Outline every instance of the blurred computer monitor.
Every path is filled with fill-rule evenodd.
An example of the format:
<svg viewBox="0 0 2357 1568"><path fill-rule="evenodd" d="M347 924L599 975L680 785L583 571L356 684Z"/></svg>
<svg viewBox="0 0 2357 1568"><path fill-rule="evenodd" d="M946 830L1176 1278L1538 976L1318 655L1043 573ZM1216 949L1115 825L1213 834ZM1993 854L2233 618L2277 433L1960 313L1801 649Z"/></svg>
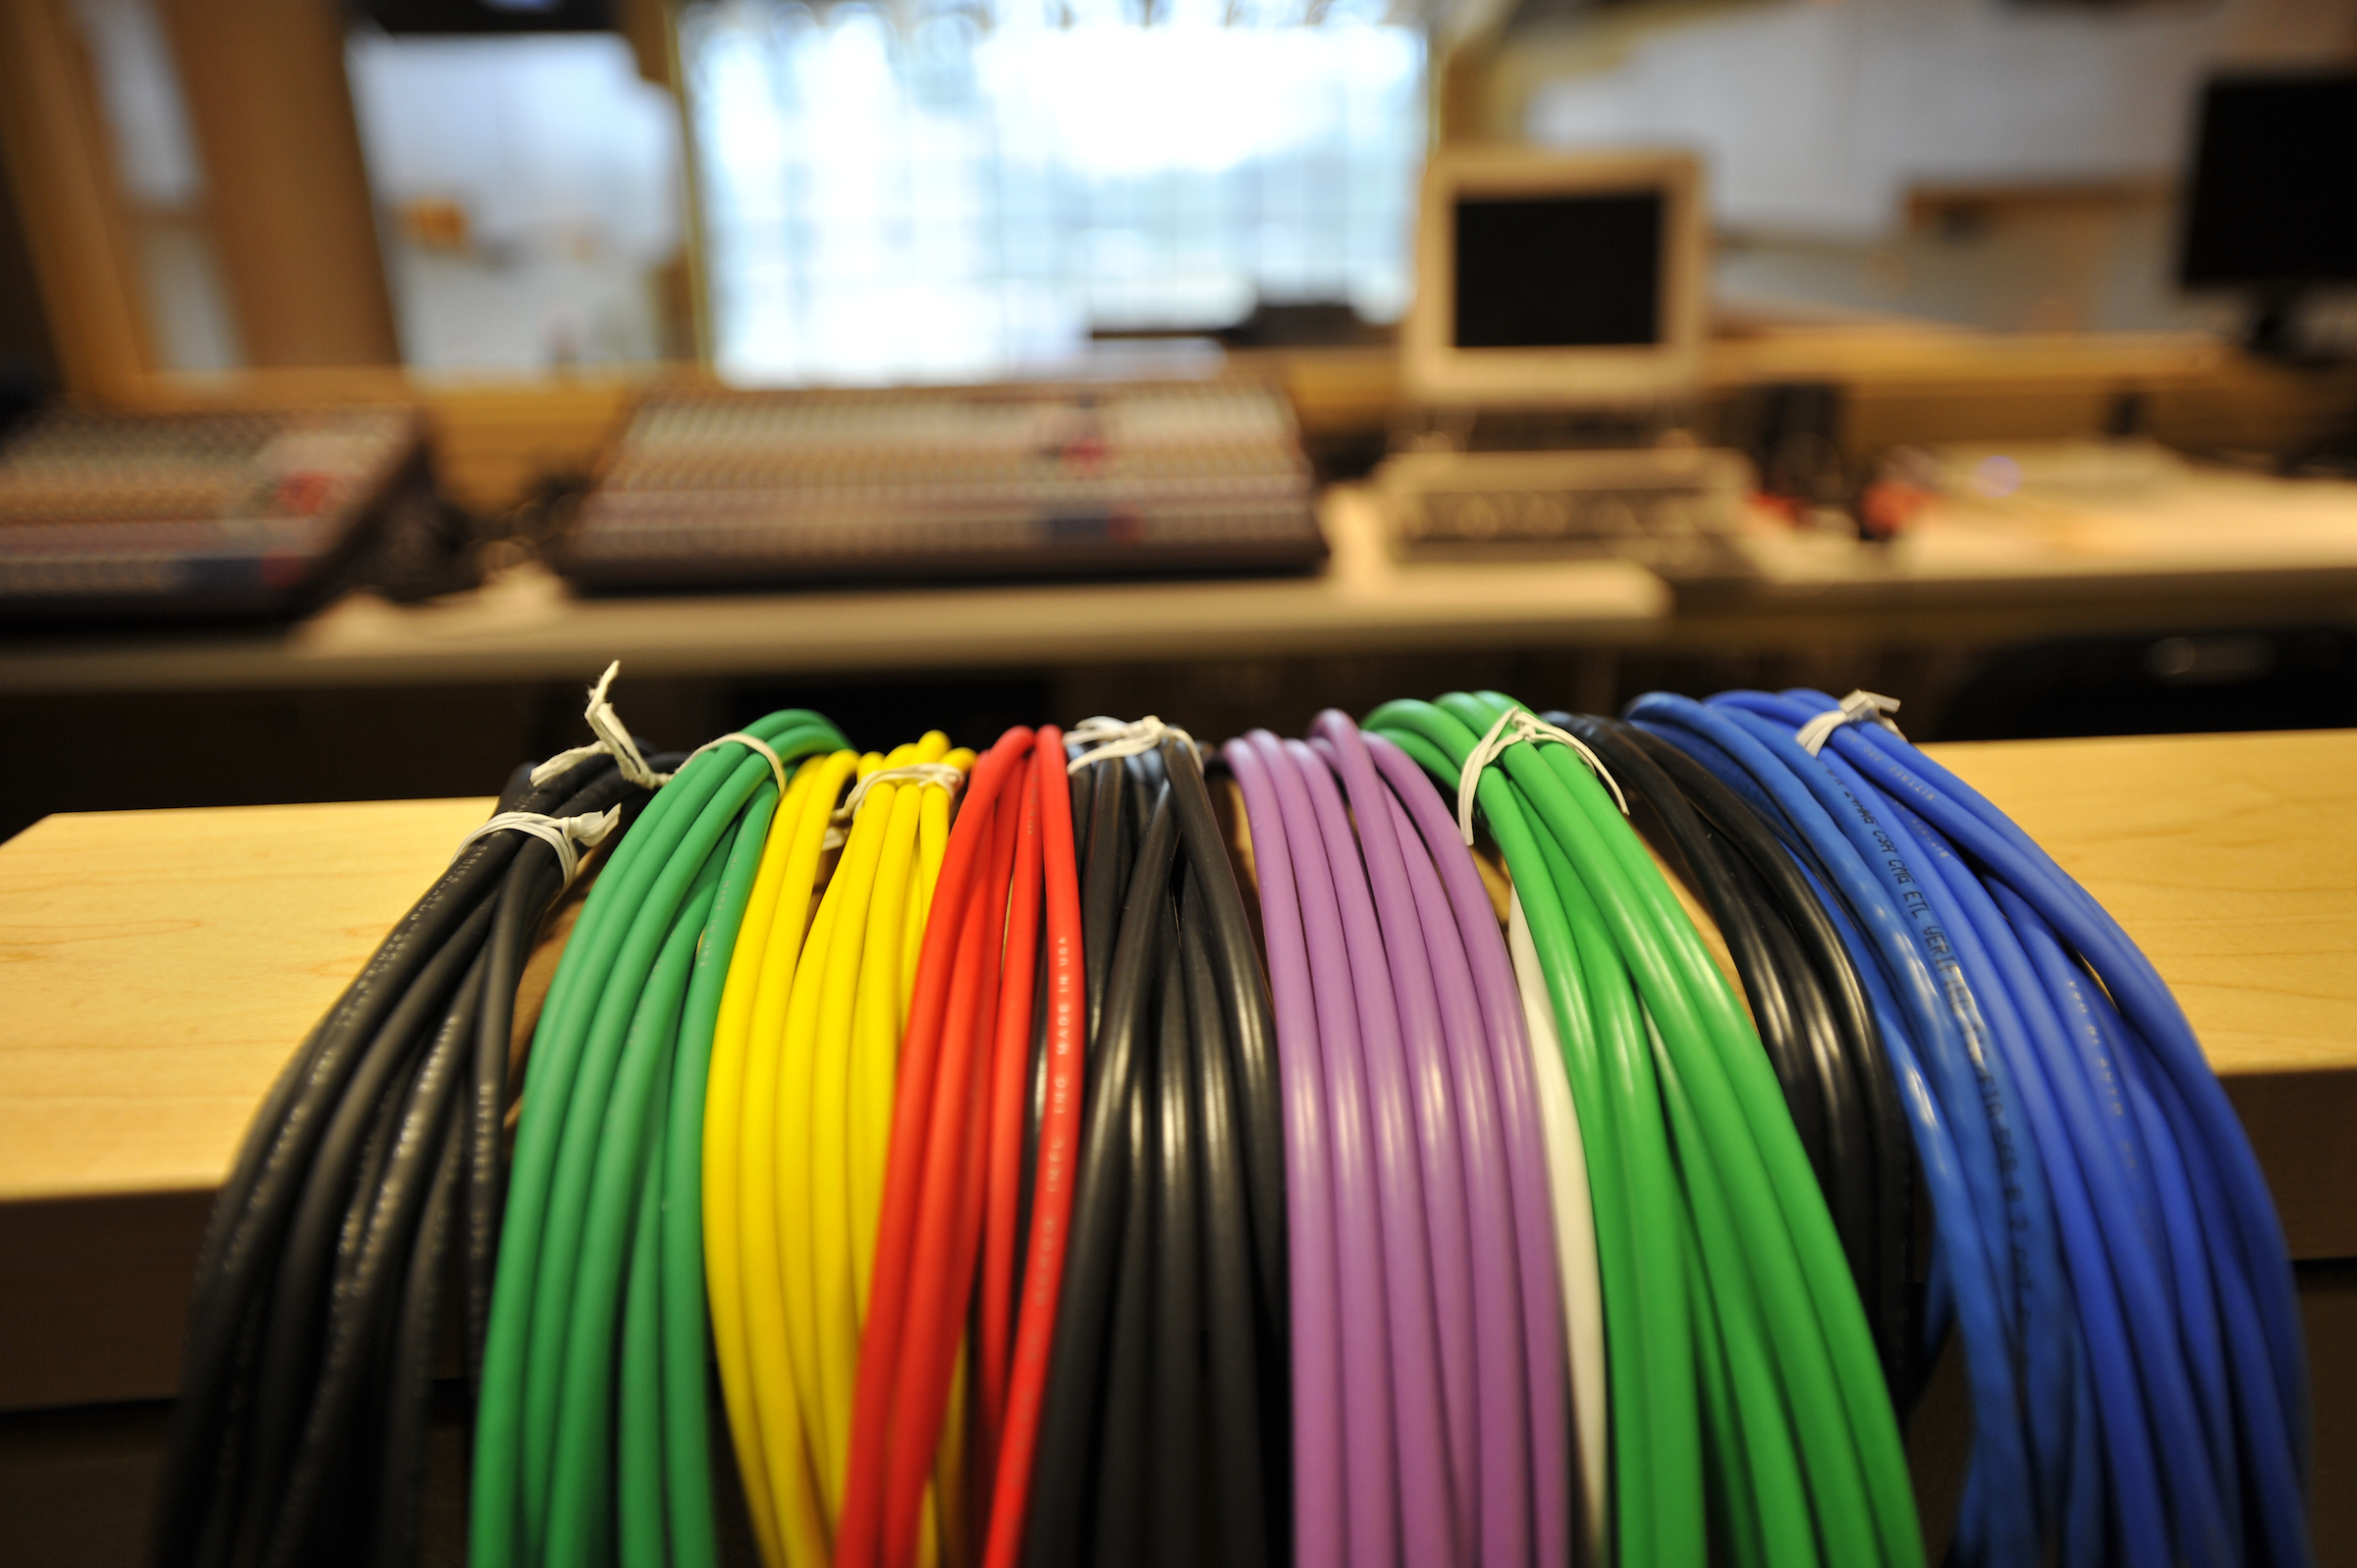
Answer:
<svg viewBox="0 0 2357 1568"><path fill-rule="evenodd" d="M1425 170L1419 221L1416 297L1404 328L1404 372L1409 394L1422 403L1502 407L1630 405L1688 392L1699 377L1706 309L1706 249L1700 166L1688 153L1641 151L1571 153L1513 149L1438 151Z"/></svg>
<svg viewBox="0 0 2357 1568"><path fill-rule="evenodd" d="M2248 292L2256 299L2250 346L2262 351L2289 351L2292 307L2300 293L2320 286L2357 283L2357 74L2296 74L2214 79L2205 89L2184 210L2179 277L2187 289L2230 289Z"/></svg>

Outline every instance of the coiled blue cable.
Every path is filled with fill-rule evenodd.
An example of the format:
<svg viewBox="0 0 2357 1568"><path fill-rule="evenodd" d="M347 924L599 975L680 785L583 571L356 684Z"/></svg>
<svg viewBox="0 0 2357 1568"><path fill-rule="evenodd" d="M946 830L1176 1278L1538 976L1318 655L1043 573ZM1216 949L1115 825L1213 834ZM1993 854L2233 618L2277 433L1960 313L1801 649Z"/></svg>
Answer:
<svg viewBox="0 0 2357 1568"><path fill-rule="evenodd" d="M1946 770L1880 726L1843 726L1831 740L1836 764L1946 861L1936 868L1981 934L2031 1035L2024 1042L2053 1090L2101 1209L2102 1241L2118 1275L2142 1389L2152 1408L2180 1561L2233 1561L2247 1548L2257 1560L2304 1564L2307 1457L2304 1355L2281 1229L2242 1130L2165 984L2115 922L2008 818ZM1793 692L1781 699L1751 692L1727 699L1773 723L1800 724L1834 704L1823 693ZM2143 1498L2112 1455L2123 1524ZM1989 904L1974 905L1979 880L1963 855L1981 863ZM2115 1389L2107 1403L2107 1441L2119 1422ZM2063 944L2075 948L2103 985L2091 986Z"/></svg>
<svg viewBox="0 0 2357 1568"><path fill-rule="evenodd" d="M1918 1151L1934 1195L1936 1231L1954 1288L1976 1412L1974 1452L1956 1548L1960 1560L2020 1563L2039 1559L2040 1523L2018 1501L2056 1488L2036 1485L2023 1417L2024 1393L2012 1319L2013 1260L2004 1211L2004 1183L1984 1114L1958 1117L1915 1047L1923 1039L1939 1040L1932 1067L1961 1059L1962 1046L1928 964L1892 902L1814 794L1733 719L1682 698L1654 693L1631 705L1628 718L1690 753L1747 798L1773 803L1767 821L1807 849L1795 857L1829 877L1840 895L1827 903L1855 951L1918 1137Z"/></svg>
<svg viewBox="0 0 2357 1568"><path fill-rule="evenodd" d="M2027 1430L2034 1466L2036 1515L2042 1539L2059 1527L2069 1471L2072 1424L2093 1415L2077 1409L2079 1338L2072 1294L2056 1230L2054 1200L2040 1149L2024 1114L2021 1087L1999 1038L2017 1031L2009 1001L1983 963L1942 882L1926 863L1926 852L1888 811L1876 815L1874 793L1836 759L1813 756L1793 738L1792 729L1747 709L1742 694L1728 694L1711 703L1809 788L1844 833L1862 863L1885 884L1939 983L1953 1037L1931 1036L1930 1063L1952 1119L1962 1120L1976 1104L1984 1112L2003 1177L2002 1200L2016 1266L2012 1275Z"/></svg>
<svg viewBox="0 0 2357 1568"><path fill-rule="evenodd" d="M2017 826L1960 779L1881 727L1845 726L1832 743L1889 792L1907 801L2034 906L2080 955L2113 998L2155 1062L2177 1088L2192 1128L2218 1163L2228 1232L2252 1286L2277 1398L2295 1448L2297 1488L2304 1496L2309 1478L2306 1359L2289 1255L2268 1188L2242 1127L2175 1001L2149 961L2112 918ZM1822 693L1794 692L1814 709L1831 704Z"/></svg>

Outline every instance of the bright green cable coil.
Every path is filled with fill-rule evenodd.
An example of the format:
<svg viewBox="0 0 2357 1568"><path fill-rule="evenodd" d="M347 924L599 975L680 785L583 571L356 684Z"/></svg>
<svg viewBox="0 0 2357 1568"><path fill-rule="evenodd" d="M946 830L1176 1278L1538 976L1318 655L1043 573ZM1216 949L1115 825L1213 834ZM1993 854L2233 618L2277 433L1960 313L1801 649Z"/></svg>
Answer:
<svg viewBox="0 0 2357 1568"><path fill-rule="evenodd" d="M699 1108L719 986L688 980L704 949L715 949L723 973L778 795L769 761L743 746L701 752L651 799L592 889L558 967L528 1064L485 1352L473 1483L470 1561L488 1566L576 1558L550 1535L601 1542L611 1478L603 1457L570 1458L562 1496L554 1495L562 1410L588 1408L591 1424L611 1423L611 1378L573 1379L602 1337L610 1366L623 1269L607 1255L627 1229L632 1285L642 1252L655 1305L624 1319L623 1394L633 1406L651 1397L656 1463L632 1453L627 1486L648 1479L672 1492L668 1529L679 1561L710 1561L709 1460L702 1435L700 1234L693 1188L685 1250L695 1279L691 1298L678 1288L679 1237L666 1241L665 1186L677 1182L670 1147L683 1101ZM818 715L789 709L748 728L787 764L843 746L842 736ZM675 1395L661 1375L666 1335L692 1338L698 1378ZM606 1303L591 1307L579 1282L593 1187L606 1193L592 1245ZM616 1100L617 1079L643 1010L659 1041ZM640 1130L635 1146L611 1148L602 1131L617 1117ZM691 1089L679 1082L677 1062L685 1055L698 1076ZM656 1228L640 1239L634 1214L652 1209ZM583 1343L569 1355L576 1314L585 1314ZM621 1162L600 1183L601 1150ZM682 1435L693 1400L695 1436Z"/></svg>

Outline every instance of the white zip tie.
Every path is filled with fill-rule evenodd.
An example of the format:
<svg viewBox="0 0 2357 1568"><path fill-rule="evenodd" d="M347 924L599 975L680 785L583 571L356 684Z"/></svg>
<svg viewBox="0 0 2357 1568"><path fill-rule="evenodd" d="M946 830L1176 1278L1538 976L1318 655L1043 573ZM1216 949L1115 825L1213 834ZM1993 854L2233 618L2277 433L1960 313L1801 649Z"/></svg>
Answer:
<svg viewBox="0 0 2357 1568"><path fill-rule="evenodd" d="M1612 791L1623 815L1628 815L1628 805L1619 785L1594 751L1569 731L1542 720L1525 708L1513 708L1499 717L1468 757L1460 773L1457 802L1457 819L1463 841L1469 847L1476 841L1472 816L1479 780L1484 769L1509 745L1524 741L1551 740L1567 746L1576 751Z"/></svg>
<svg viewBox="0 0 2357 1568"><path fill-rule="evenodd" d="M781 759L769 745L753 735L740 731L732 731L709 740L689 754L672 774L663 776L666 780L677 777L696 757L725 743L735 742L745 746L765 758L768 762L782 798L787 788L787 774Z"/></svg>
<svg viewBox="0 0 2357 1568"><path fill-rule="evenodd" d="M584 718L597 739L589 744L559 753L535 767L530 780L536 785L588 758L605 753L613 756L624 779L651 791L669 781L673 775L653 772L606 696L620 670L620 661L611 663L590 692Z"/></svg>
<svg viewBox="0 0 2357 1568"><path fill-rule="evenodd" d="M1068 774L1075 774L1099 761L1137 755L1157 747L1165 735L1175 735L1185 741L1200 761L1201 750L1187 731L1150 715L1130 723L1105 716L1090 717L1067 731L1067 738L1092 747L1068 763Z"/></svg>
<svg viewBox="0 0 2357 1568"><path fill-rule="evenodd" d="M830 819L830 826L822 841L822 849L835 849L848 840L850 825L853 822L858 808L870 789L879 784L906 784L920 786L929 784L944 788L955 801L966 779L964 772L954 765L946 763L917 763L880 769L858 780Z"/></svg>
<svg viewBox="0 0 2357 1568"><path fill-rule="evenodd" d="M1794 739L1812 755L1819 754L1836 730L1848 723L1876 722L1904 738L1903 733L1889 716L1902 706L1898 699L1857 688L1842 699L1836 707L1819 713L1794 732Z"/></svg>
<svg viewBox="0 0 2357 1568"><path fill-rule="evenodd" d="M580 849L595 847L606 838L620 822L621 810L619 804L602 813L588 813L568 817L555 817L536 813L514 811L496 814L471 832L459 847L459 854L477 839L504 831L521 831L549 843L556 851L565 886L569 888L579 870Z"/></svg>

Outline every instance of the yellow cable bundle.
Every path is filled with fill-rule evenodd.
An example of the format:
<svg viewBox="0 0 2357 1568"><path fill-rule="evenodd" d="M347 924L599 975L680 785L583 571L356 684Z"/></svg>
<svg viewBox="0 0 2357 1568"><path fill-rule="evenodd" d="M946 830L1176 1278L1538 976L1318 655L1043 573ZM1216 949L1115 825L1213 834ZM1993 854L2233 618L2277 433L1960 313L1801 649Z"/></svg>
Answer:
<svg viewBox="0 0 2357 1568"><path fill-rule="evenodd" d="M843 751L801 766L777 816L730 968L716 1037L705 1125L705 1246L716 1349L739 1465L764 1560L773 1568L825 1563L829 1545L786 1355L786 1321L777 1219L779 1041L795 967L809 921L810 900L833 805L854 769L856 755Z"/></svg>
<svg viewBox="0 0 2357 1568"><path fill-rule="evenodd" d="M967 772L974 757L936 732L885 755L841 752L803 766L779 810L731 964L716 1035L705 1141L706 1263L723 1390L758 1542L770 1568L815 1568L828 1560L848 1462L853 1384L879 1217L899 1052L931 895L945 854L953 801L948 789L887 780L866 790L830 872L824 867L836 803L849 784L884 769L944 762ZM928 1527L924 1562L938 1561L938 1536ZM936 1486L953 1486L958 1472L945 1465Z"/></svg>

